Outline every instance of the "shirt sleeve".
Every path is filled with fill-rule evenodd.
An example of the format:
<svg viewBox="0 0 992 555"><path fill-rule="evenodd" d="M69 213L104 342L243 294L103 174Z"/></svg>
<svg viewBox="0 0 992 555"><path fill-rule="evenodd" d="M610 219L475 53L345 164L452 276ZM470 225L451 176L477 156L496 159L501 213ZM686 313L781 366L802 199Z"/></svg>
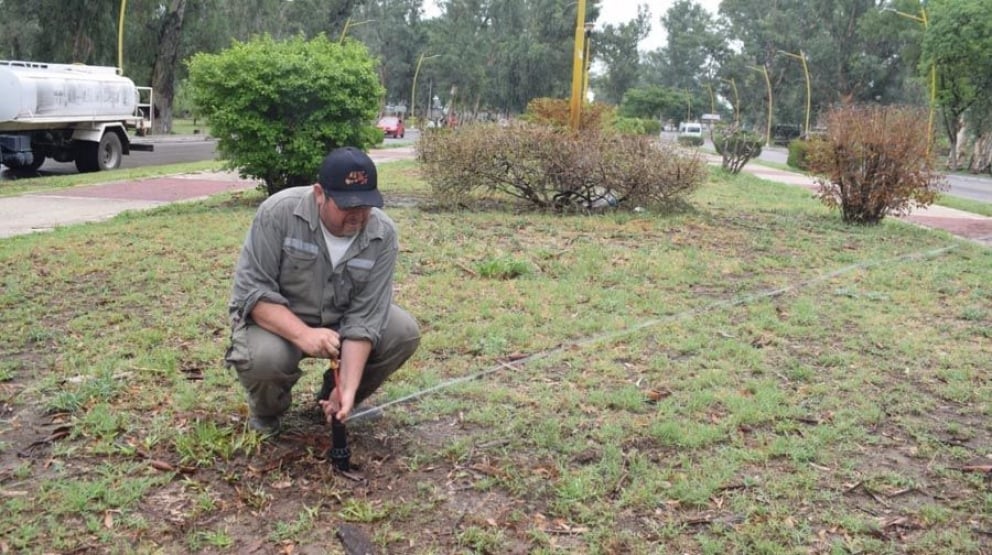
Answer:
<svg viewBox="0 0 992 555"><path fill-rule="evenodd" d="M355 293L341 319L339 331L341 337L347 339L362 339L371 341L374 346L378 344L392 301L393 277L398 251L398 242L395 231L384 237L384 242L369 273L369 279L363 288Z"/></svg>
<svg viewBox="0 0 992 555"><path fill-rule="evenodd" d="M282 252L283 231L271 217L271 212L265 210L257 213L249 230L236 266L230 308L232 318L245 320L259 301L263 301L289 306L288 300L281 294L278 282Z"/></svg>

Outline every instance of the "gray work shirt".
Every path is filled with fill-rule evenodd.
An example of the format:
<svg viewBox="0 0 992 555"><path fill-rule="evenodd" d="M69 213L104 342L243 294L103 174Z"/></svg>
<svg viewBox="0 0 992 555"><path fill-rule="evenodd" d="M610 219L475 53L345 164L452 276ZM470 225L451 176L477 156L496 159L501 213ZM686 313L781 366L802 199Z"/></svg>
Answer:
<svg viewBox="0 0 992 555"><path fill-rule="evenodd" d="M370 340L376 346L391 304L393 275L398 249L398 241L395 224L384 212L373 207L367 226L356 237L337 266L333 268L321 230L317 205L311 186L284 189L265 200L258 209L243 246L235 271L232 295L229 307L232 326L235 331L251 323L250 313L259 301L281 304L287 307L309 326L335 327L342 338Z"/></svg>

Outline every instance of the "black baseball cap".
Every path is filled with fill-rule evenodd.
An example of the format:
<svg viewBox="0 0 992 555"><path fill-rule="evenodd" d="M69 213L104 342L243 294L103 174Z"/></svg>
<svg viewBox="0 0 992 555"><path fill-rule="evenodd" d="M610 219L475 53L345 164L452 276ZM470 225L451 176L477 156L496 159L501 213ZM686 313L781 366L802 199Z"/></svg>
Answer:
<svg viewBox="0 0 992 555"><path fill-rule="evenodd" d="M383 198L377 188L377 170L373 161L362 151L354 147L342 147L333 150L326 156L321 165L318 176L318 181L326 194L332 198L337 206L343 209L358 207L383 207Z"/></svg>

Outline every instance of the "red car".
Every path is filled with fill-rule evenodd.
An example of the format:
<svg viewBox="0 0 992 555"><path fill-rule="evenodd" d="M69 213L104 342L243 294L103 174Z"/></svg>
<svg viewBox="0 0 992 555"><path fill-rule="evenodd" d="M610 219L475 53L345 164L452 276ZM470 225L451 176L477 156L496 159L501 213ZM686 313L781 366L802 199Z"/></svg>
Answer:
<svg viewBox="0 0 992 555"><path fill-rule="evenodd" d="M376 126L384 132L385 137L403 138L405 134L405 128L402 120L397 117L382 117L378 122Z"/></svg>

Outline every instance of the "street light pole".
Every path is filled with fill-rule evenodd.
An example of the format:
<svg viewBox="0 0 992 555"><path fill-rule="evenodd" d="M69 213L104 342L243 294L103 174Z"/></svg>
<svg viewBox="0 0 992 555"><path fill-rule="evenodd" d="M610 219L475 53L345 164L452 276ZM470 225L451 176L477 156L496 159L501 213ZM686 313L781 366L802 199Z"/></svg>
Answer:
<svg viewBox="0 0 992 555"><path fill-rule="evenodd" d="M343 43L345 39L347 31L352 27L358 26L376 21L377 20L372 19L359 22L355 23L351 23L351 18L349 17L346 21L339 39L339 43Z"/></svg>
<svg viewBox="0 0 992 555"><path fill-rule="evenodd" d="M755 70L761 72L764 76L766 82L768 94L768 112L766 136L766 145L771 145L772 139L771 134L772 120L773 106L772 89L766 65L760 66L749 66Z"/></svg>
<svg viewBox="0 0 992 555"><path fill-rule="evenodd" d="M573 55L573 72L570 105L570 126L572 130L578 131L581 122L582 90L584 60L585 16L586 0L578 0Z"/></svg>
<svg viewBox="0 0 992 555"><path fill-rule="evenodd" d="M932 147L936 97L936 61L931 63L930 71L929 96L929 111L927 135L927 156L930 156ZM890 7L884 8L880 11L894 13L902 17L913 20L921 24L926 35L929 24L928 17L925 6L921 6L920 11L921 16L916 16L896 10Z"/></svg>
<svg viewBox="0 0 992 555"><path fill-rule="evenodd" d="M118 36L118 71L123 75L123 49L124 27L126 6L127 0L121 0L119 17Z"/></svg>
<svg viewBox="0 0 992 555"><path fill-rule="evenodd" d="M810 115L811 109L811 87L810 76L807 64L807 59L803 50L800 50L799 55L779 50L780 53L793 58L799 59L802 63L806 86L806 103L805 126L803 132L805 138L809 138Z"/></svg>
<svg viewBox="0 0 992 555"><path fill-rule="evenodd" d="M415 96L417 80L421 66L424 60L438 57L441 55L434 55L425 57L426 52L420 54L413 78L411 93L410 112L407 118L409 122L415 125L416 124L415 115Z"/></svg>
<svg viewBox="0 0 992 555"><path fill-rule="evenodd" d="M594 23L586 23L584 26L585 30L584 39L584 58L583 81L582 93L581 98L581 102L585 102L587 98L589 82L589 74L591 63L590 48L591 40L590 40L592 31L594 27Z"/></svg>

